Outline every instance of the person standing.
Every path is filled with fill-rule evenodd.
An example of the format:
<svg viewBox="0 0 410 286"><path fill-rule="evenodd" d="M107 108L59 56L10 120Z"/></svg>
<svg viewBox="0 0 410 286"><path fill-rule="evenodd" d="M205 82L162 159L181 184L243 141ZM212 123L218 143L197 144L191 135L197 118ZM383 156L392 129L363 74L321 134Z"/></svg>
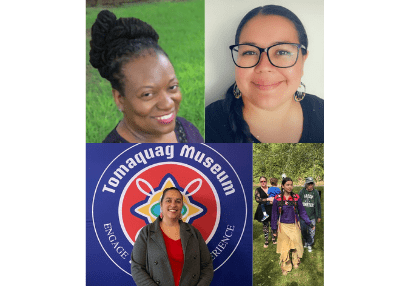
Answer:
<svg viewBox="0 0 410 286"><path fill-rule="evenodd" d="M312 177L307 177L304 188L299 192L299 195L303 205L310 220L313 225L316 225L317 222L321 222L321 210L320 197L318 192L315 188L315 184ZM307 247L308 252L312 252L312 247L314 242L315 232L315 228L309 228L305 221L301 220L301 225L302 235L305 242L304 247Z"/></svg>
<svg viewBox="0 0 410 286"><path fill-rule="evenodd" d="M135 242L132 253L131 260L131 272L136 285L168 285L173 286L186 285L207 286L211 283L214 273L212 259L206 243L201 234L196 228L189 224L182 221L182 210L184 207L184 197L178 188L171 187L164 190L160 200L161 214L154 222L147 225L142 228Z"/></svg>
<svg viewBox="0 0 410 286"><path fill-rule="evenodd" d="M271 226L274 236L277 236L277 248L276 252L280 254L280 263L283 275L287 275L288 272L299 267L300 260L303 256L304 249L302 243L301 233L298 222L304 220L312 229L314 226L310 221L302 204L298 194L293 193L293 182L291 178L287 177L283 179L281 187L282 188L281 193L275 196L272 207Z"/></svg>
<svg viewBox="0 0 410 286"><path fill-rule="evenodd" d="M258 204L254 217L254 219L262 223L263 225L263 230L265 241L264 248L267 248L269 244L269 227L270 221L266 220L267 214L272 212L272 202L275 198L269 198L268 194L267 177L261 176L259 180L261 186L255 189L255 200ZM262 206L264 203L265 213L263 213ZM272 238L273 243L275 243L273 236Z"/></svg>
<svg viewBox="0 0 410 286"><path fill-rule="evenodd" d="M280 189L277 186L278 179L274 178L270 178L270 182L272 186L268 190L268 196L269 198L273 198L278 194L280 193ZM260 203L261 209L262 207L263 216L262 221L266 220L269 216L270 212L269 211L269 215L266 211L265 205L269 205L273 204L269 201L265 202L267 203ZM274 243L275 245L275 242Z"/></svg>

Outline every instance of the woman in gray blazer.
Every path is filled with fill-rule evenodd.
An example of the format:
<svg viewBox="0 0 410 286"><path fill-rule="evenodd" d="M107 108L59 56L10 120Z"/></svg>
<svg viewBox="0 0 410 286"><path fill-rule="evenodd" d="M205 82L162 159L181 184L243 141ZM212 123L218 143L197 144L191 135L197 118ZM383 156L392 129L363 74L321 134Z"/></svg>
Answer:
<svg viewBox="0 0 410 286"><path fill-rule="evenodd" d="M131 259L131 268L132 276L137 286L150 285L209 285L212 280L214 271L213 270L212 259L206 244L200 232L190 224L184 223L181 219L181 213L183 206L183 194L176 188L173 187L165 189L160 201L161 211L161 215L152 223L147 225L141 229L133 248Z"/></svg>

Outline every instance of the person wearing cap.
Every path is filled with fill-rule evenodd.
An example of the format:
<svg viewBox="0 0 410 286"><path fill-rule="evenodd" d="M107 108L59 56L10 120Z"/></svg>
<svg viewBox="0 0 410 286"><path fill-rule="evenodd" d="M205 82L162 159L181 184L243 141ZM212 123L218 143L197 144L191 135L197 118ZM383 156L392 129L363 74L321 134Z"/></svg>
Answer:
<svg viewBox="0 0 410 286"><path fill-rule="evenodd" d="M315 189L315 185L314 181L312 177L307 177L306 179L304 188L299 192L299 195L303 205L310 220L313 225L316 225L317 222L321 222L321 210L320 197L319 192ZM304 247L308 249L308 252L312 252L312 247L314 242L315 232L315 228L309 228L307 224L301 219L301 225L302 235L305 242Z"/></svg>

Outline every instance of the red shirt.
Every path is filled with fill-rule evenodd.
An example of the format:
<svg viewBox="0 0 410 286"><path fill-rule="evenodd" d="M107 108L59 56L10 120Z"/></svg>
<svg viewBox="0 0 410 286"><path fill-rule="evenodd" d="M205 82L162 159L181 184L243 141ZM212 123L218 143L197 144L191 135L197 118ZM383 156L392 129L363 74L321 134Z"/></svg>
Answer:
<svg viewBox="0 0 410 286"><path fill-rule="evenodd" d="M184 257L183 250L181 242L181 239L175 240L172 239L167 236L161 229L167 251L168 257L171 267L174 279L174 282L176 286L180 285L179 284L182 271L184 262Z"/></svg>

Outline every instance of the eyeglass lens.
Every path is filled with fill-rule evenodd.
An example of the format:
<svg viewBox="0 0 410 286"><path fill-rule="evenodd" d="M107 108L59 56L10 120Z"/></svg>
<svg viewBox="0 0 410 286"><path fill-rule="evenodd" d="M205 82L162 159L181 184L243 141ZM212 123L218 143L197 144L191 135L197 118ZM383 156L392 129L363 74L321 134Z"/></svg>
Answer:
<svg viewBox="0 0 410 286"><path fill-rule="evenodd" d="M288 44L281 44L272 47L268 50L269 58L272 64L279 67L289 67L295 64L298 57L298 48L296 45ZM260 50L254 46L248 45L240 45L232 49L233 58L236 64L241 67L250 67L255 66L258 62L260 58Z"/></svg>

